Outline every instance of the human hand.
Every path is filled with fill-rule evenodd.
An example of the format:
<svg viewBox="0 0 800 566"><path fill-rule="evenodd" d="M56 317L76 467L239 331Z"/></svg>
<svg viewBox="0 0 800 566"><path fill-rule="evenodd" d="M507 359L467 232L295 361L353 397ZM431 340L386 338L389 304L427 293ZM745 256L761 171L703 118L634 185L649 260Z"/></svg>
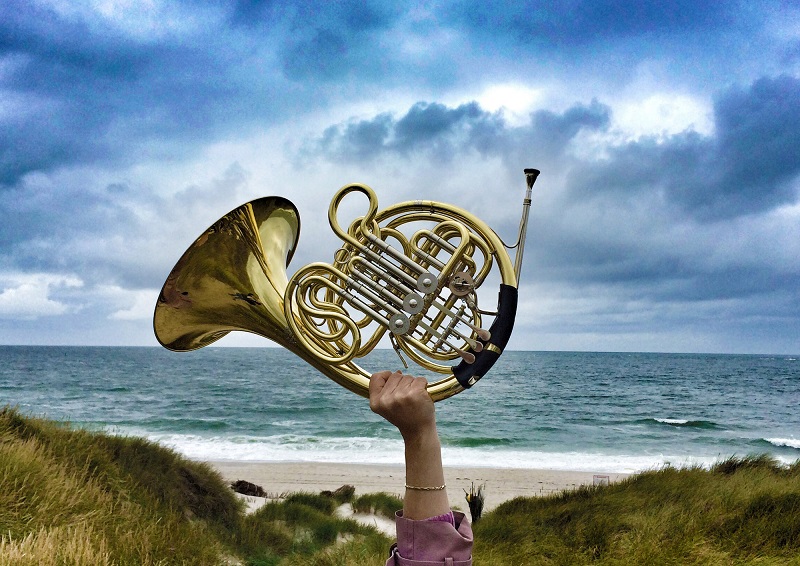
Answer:
<svg viewBox="0 0 800 566"><path fill-rule="evenodd" d="M381 416L398 428L401 434L406 440L435 430L435 410L433 401L427 391L427 380L422 377L416 377L398 372L392 372L387 370L373 374L370 380L369 391L370 407L372 411Z"/></svg>

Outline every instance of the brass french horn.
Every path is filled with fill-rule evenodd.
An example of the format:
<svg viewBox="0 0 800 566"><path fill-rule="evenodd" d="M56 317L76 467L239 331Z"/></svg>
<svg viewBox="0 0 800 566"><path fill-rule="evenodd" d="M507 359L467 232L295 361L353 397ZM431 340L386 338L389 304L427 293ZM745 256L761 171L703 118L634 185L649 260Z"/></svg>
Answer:
<svg viewBox="0 0 800 566"><path fill-rule="evenodd" d="M288 199L273 196L253 200L228 213L206 230L185 252L166 279L154 310L154 331L159 342L170 351L189 351L205 347L234 330L257 333L292 351L330 379L367 398L370 374L354 362L370 353L385 335L405 364L404 354L422 367L445 376L429 383L428 392L436 402L469 388L485 375L503 352L512 331L517 305L517 291L533 185L540 171L526 168L527 189L513 263L500 237L475 215L451 205L423 200L400 203L380 210L373 189L361 184L345 185L332 199L328 214L331 227L344 244L335 254L332 264L314 263L302 267L289 279L286 270L296 249L301 225L297 209ZM353 221L345 232L338 223L337 214L342 199L354 192L365 194L370 204L365 215ZM497 309L488 312L479 308L476 290L490 277L500 280ZM487 329L484 317L494 318Z"/></svg>

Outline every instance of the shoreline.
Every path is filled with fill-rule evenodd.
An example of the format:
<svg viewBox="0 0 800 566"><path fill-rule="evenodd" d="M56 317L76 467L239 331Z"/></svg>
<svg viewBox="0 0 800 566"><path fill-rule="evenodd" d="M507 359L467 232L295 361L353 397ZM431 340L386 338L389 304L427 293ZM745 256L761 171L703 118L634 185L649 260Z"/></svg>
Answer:
<svg viewBox="0 0 800 566"><path fill-rule="evenodd" d="M357 495L378 492L393 493L402 499L404 492L404 465L326 463L314 462L264 462L203 460L218 472L228 482L244 480L261 486L270 497L278 497L291 492L305 492L318 493L325 490L335 490L343 485L354 485ZM448 496L452 506L468 513L464 490L470 491L471 486L484 486L484 511L490 511L502 503L513 498L541 496L577 488L582 485L592 485L598 481L617 482L632 475L627 473L601 473L536 469L444 466Z"/></svg>

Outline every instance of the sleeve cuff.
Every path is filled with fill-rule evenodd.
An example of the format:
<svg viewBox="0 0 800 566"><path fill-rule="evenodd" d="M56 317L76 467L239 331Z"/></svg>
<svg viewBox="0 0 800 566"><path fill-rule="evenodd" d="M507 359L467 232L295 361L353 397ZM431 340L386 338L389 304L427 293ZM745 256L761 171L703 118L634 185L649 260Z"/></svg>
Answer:
<svg viewBox="0 0 800 566"><path fill-rule="evenodd" d="M425 519L425 521L432 522L443 522L450 523L455 528L455 518L452 510L447 513L433 517Z"/></svg>

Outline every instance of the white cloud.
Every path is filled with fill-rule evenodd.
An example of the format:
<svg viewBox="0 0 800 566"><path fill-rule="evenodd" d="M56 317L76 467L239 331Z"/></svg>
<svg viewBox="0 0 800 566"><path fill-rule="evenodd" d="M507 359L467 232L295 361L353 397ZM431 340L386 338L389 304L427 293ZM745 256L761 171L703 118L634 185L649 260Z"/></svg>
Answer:
<svg viewBox="0 0 800 566"><path fill-rule="evenodd" d="M544 90L517 83L504 83L490 85L479 95L475 99L483 109L493 112L503 109L513 117L517 117L527 123L529 114L542 100Z"/></svg>
<svg viewBox="0 0 800 566"><path fill-rule="evenodd" d="M65 275L39 274L1 274L0 279L0 318L9 319L35 319L46 316L58 316L78 309L66 303L51 298L51 294L58 289L83 286L83 282L77 277Z"/></svg>
<svg viewBox="0 0 800 566"><path fill-rule="evenodd" d="M111 314L109 318L117 320L144 320L152 317L156 298L158 295L158 291L152 290L141 290L131 292L133 303L129 308L119 310Z"/></svg>
<svg viewBox="0 0 800 566"><path fill-rule="evenodd" d="M439 96L439 102L452 107L477 102L483 110L491 112L501 112L504 119L511 126L522 126L528 124L530 120L530 113L541 108L543 104L552 102L544 99L548 93L546 87L526 85L520 82L502 82L484 85L476 89L454 92L449 95ZM407 111L409 104L402 110ZM412 104L418 100L412 100Z"/></svg>
<svg viewBox="0 0 800 566"><path fill-rule="evenodd" d="M104 285L97 288L96 295L103 298L103 302L111 305L114 311L107 317L112 320L146 320L152 317L159 291L155 289L146 289L132 290L113 285Z"/></svg>
<svg viewBox="0 0 800 566"><path fill-rule="evenodd" d="M690 95L665 92L657 92L645 97L620 103L614 107L614 124L632 139L645 135L667 136L689 130L708 135L713 132L712 110L710 102Z"/></svg>

